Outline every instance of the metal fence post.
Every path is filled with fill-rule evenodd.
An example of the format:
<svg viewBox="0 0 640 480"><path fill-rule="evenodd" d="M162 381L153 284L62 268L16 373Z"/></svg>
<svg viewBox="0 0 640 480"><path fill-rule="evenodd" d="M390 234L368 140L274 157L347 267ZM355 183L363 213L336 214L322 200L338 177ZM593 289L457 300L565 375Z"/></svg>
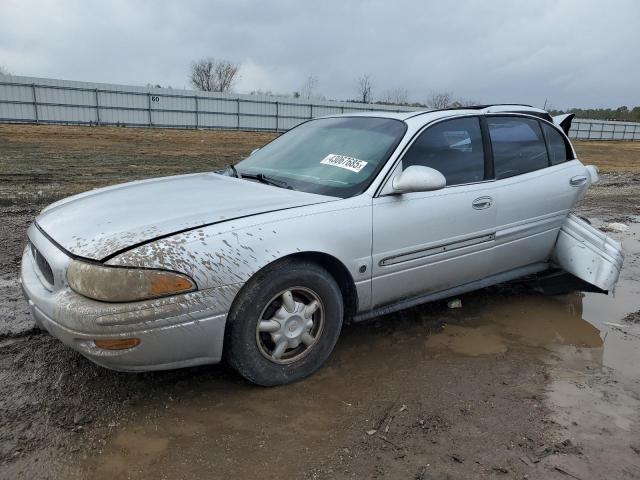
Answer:
<svg viewBox="0 0 640 480"><path fill-rule="evenodd" d="M199 127L199 98L196 94L194 97L195 101L195 128L198 129Z"/></svg>
<svg viewBox="0 0 640 480"><path fill-rule="evenodd" d="M313 119L313 104L309 104L310 108L310 119Z"/></svg>
<svg viewBox="0 0 640 480"><path fill-rule="evenodd" d="M99 99L98 88L94 89L95 96L96 112L96 116L97 124L100 125L101 123L100 114L100 110Z"/></svg>
<svg viewBox="0 0 640 480"><path fill-rule="evenodd" d="M35 84L31 84L32 89L32 93L34 109L35 119L36 124L39 123L38 105L37 102L36 89Z"/></svg>
<svg viewBox="0 0 640 480"><path fill-rule="evenodd" d="M148 122L149 126L153 126L152 120L151 103L151 93L149 92L147 92L148 106Z"/></svg>
<svg viewBox="0 0 640 480"><path fill-rule="evenodd" d="M277 100L275 103L276 112L275 117L276 123L275 130L278 131L279 129L279 103Z"/></svg>
<svg viewBox="0 0 640 480"><path fill-rule="evenodd" d="M240 99L238 98L236 98L237 122L236 126L239 131L240 128Z"/></svg>

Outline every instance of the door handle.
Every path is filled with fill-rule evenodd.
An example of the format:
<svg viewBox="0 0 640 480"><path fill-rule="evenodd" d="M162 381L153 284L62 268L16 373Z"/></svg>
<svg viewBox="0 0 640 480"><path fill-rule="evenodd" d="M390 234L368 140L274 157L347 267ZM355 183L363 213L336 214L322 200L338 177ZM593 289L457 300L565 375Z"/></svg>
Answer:
<svg viewBox="0 0 640 480"><path fill-rule="evenodd" d="M487 208L491 207L493 201L492 197L484 196L485 197L480 197L475 199L472 204L473 208L477 210L487 209Z"/></svg>
<svg viewBox="0 0 640 480"><path fill-rule="evenodd" d="M587 177L582 175L578 175L571 178L569 182L572 187L580 186L586 183L587 179Z"/></svg>

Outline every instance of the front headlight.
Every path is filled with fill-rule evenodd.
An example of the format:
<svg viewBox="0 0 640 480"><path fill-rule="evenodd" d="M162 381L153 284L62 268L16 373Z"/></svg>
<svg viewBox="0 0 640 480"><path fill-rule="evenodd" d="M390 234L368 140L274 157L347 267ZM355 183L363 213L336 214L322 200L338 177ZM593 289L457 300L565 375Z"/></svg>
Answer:
<svg viewBox="0 0 640 480"><path fill-rule="evenodd" d="M190 292L197 289L196 283L186 275L168 271L149 269L118 267L109 267L103 265L74 260L70 265L67 271L67 279L70 286L74 291L84 296L97 300L109 302L126 302L137 301Z"/></svg>

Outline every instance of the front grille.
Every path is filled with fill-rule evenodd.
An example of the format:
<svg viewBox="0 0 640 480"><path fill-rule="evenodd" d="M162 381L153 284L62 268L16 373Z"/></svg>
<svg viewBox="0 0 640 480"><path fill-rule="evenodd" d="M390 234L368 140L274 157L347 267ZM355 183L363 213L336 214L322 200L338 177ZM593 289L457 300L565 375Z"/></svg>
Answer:
<svg viewBox="0 0 640 480"><path fill-rule="evenodd" d="M54 285L54 277L52 269L48 262L40 252L36 248L32 243L31 248L32 254L34 258L38 269L41 274L48 283L52 286Z"/></svg>

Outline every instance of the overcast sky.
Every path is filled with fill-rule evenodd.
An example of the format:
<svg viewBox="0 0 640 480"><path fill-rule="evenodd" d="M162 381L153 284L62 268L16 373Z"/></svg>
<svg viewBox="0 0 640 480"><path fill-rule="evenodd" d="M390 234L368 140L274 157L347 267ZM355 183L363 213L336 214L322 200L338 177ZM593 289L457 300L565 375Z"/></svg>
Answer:
<svg viewBox="0 0 640 480"><path fill-rule="evenodd" d="M542 107L546 98L553 107L616 107L622 105L640 105L640 0L561 0L351 1L347 0L217 1L175 1L0 0L0 63L13 74L77 80L142 85L150 83L190 88L187 79L190 61L205 56L232 60L241 64L241 79L234 91L244 93L259 89L288 94L301 88L310 74L318 78L318 91L331 99L355 98L355 79L366 72L372 75L374 101L393 88L407 88L411 100L424 101L432 91L450 91L457 97L485 102L522 102Z"/></svg>

